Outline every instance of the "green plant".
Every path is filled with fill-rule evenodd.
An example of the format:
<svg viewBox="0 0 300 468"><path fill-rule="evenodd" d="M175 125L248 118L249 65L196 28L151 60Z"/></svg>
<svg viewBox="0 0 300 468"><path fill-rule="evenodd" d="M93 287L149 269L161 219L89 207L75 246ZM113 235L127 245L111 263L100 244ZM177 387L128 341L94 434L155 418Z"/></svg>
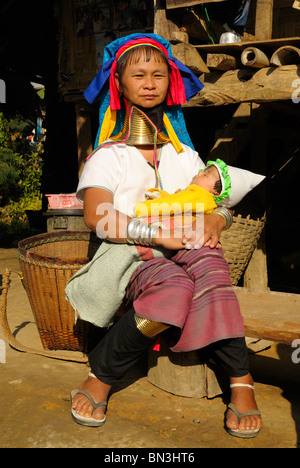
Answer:
<svg viewBox="0 0 300 468"><path fill-rule="evenodd" d="M0 213L1 217L0 228L0 239L6 236L17 235L28 230L29 226L26 214L26 210L41 210L41 184L43 160L42 157L44 144L40 143L35 147L30 146L28 138L34 128L34 124L29 120L24 120L21 116L17 115L8 119L0 112Z"/></svg>

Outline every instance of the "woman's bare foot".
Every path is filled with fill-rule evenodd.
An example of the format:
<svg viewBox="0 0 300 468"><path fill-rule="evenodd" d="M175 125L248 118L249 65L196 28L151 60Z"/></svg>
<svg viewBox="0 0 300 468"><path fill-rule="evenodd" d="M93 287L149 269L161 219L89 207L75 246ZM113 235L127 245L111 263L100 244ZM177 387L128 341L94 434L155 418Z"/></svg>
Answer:
<svg viewBox="0 0 300 468"><path fill-rule="evenodd" d="M94 410L93 406L87 397L82 394L77 394L74 398L72 404L72 408L75 410L77 414L84 418L90 418L92 414L93 419L102 420L106 411L106 407L102 406ZM103 401L107 401L107 399L111 386L103 383L101 381L94 377L89 376L80 386L79 389L88 392L92 397L96 403Z"/></svg>
<svg viewBox="0 0 300 468"><path fill-rule="evenodd" d="M238 409L240 413L243 413L254 410L259 410L256 403L253 389L244 386L240 387L238 386L231 389L231 401ZM226 417L226 425L229 429L233 430L248 431L255 431L259 430L262 426L262 419L260 415L254 415L242 417L239 422L237 417L231 409L228 409ZM247 374L246 376L239 378L231 378L230 381L231 384L236 384L240 383L244 384L253 385L253 380L250 374Z"/></svg>

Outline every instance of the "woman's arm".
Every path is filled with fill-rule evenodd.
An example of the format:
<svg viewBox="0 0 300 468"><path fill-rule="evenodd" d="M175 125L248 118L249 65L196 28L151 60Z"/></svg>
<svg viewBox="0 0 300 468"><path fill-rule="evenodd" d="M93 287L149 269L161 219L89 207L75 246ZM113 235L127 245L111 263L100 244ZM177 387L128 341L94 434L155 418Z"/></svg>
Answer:
<svg viewBox="0 0 300 468"><path fill-rule="evenodd" d="M107 190L96 187L90 187L85 190L84 201L84 217L85 223L89 229L96 233L99 237L115 243L127 243L127 228L128 224L132 218L114 209L113 204L113 195ZM165 232L159 228L156 238L153 243L158 246L162 246L168 249L177 250L185 248L182 242L182 232L174 234L174 233Z"/></svg>
<svg viewBox="0 0 300 468"><path fill-rule="evenodd" d="M103 238L111 242L118 243L127 243L127 228L128 224L132 218L114 209L113 204L113 195L107 190L96 187L86 188L84 199L84 219L88 228L97 233L98 237ZM186 248L199 248L204 245L213 248L218 247L221 234L225 226L225 220L219 215L213 213L204 217L204 228L202 223L198 227L196 221L193 225L190 231L179 228L173 231L166 231L159 229L156 236L152 244L172 250L178 250Z"/></svg>
<svg viewBox="0 0 300 468"><path fill-rule="evenodd" d="M99 237L115 243L126 243L127 231L127 226L131 218L124 214L114 209L113 202L113 195L107 190L96 187L90 187L85 190L84 201L84 220L87 227L97 234Z"/></svg>

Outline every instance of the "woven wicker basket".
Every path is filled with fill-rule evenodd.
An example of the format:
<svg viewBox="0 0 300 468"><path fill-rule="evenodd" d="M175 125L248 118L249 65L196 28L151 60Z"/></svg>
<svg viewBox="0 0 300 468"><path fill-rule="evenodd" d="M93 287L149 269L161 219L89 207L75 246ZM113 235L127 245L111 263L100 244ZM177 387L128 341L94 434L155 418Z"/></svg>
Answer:
<svg viewBox="0 0 300 468"><path fill-rule="evenodd" d="M86 322L78 320L74 328L74 312L70 304L65 298L65 287L68 280L85 264L91 259L99 245L99 240L91 233L87 231L59 231L35 236L21 241L18 246L20 264L23 277L23 283L27 293L44 349L62 349L86 352L88 345L95 337L97 330ZM257 221L239 216L234 218L234 223L230 230L223 233L221 240L225 256L229 264L230 272L233 285L237 284L247 265L256 246L265 223L265 218Z"/></svg>
<svg viewBox="0 0 300 468"><path fill-rule="evenodd" d="M255 220L250 218L250 216L243 218L240 214L236 217L234 217L234 222L232 226L229 230L222 233L221 239L224 255L229 265L230 274L232 283L235 287L240 279L249 262L256 247L265 225L266 221L266 217L264 216L260 219Z"/></svg>
<svg viewBox="0 0 300 468"><path fill-rule="evenodd" d="M23 284L27 293L35 320L44 349L55 350L70 350L87 352L89 345L95 338L97 331L95 327L84 321L78 319L74 327L74 311L70 304L65 298L65 287L68 280L85 264L91 259L99 246L99 240L88 231L59 231L39 235L22 240L18 246L19 262L23 277Z"/></svg>

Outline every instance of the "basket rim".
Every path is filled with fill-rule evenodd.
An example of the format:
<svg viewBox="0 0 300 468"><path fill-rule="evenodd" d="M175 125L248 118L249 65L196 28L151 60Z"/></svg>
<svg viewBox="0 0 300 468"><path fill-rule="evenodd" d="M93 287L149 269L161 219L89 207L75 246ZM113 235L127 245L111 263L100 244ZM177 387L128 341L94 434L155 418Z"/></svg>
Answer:
<svg viewBox="0 0 300 468"><path fill-rule="evenodd" d="M64 261L57 257L45 256L31 252L30 252L29 248L41 245L45 245L49 243L59 242L63 240L68 241L73 241L71 240L80 241L84 240L89 241L90 239L91 231L60 231L54 232L44 233L29 237L19 241L18 246L18 254L20 260L29 261L34 261L38 262L43 261L43 265L53 262L57 265L71 267L70 262ZM74 262L75 266L81 263L77 260L78 261Z"/></svg>
<svg viewBox="0 0 300 468"><path fill-rule="evenodd" d="M242 220L245 222L253 224L258 224L265 223L267 219L267 215L265 212L261 217L253 218L252 219L250 214L249 214L246 216L242 216L241 214L233 215L233 221L238 222Z"/></svg>

